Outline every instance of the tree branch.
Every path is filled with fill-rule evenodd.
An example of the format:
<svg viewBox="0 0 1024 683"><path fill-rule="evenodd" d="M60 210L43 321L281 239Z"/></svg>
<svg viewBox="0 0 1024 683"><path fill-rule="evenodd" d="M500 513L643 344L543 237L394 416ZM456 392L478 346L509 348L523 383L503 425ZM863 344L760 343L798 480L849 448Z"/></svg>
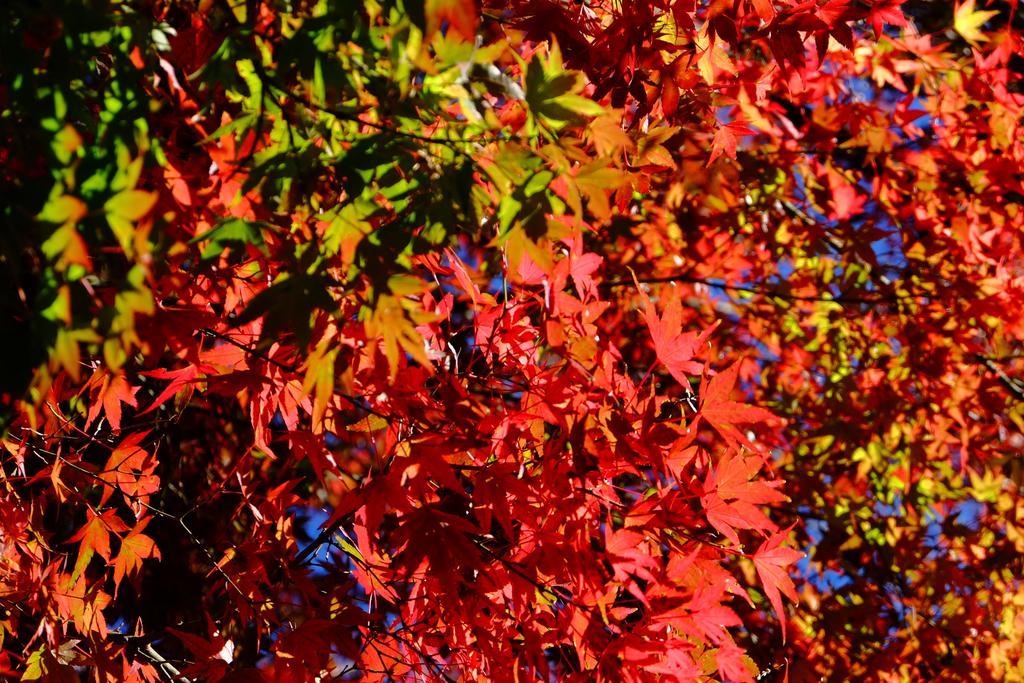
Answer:
<svg viewBox="0 0 1024 683"><path fill-rule="evenodd" d="M825 302L832 302L840 304L858 304L871 305L897 302L903 300L923 298L930 298L925 295L899 295L895 294L871 296L843 295L834 296L814 295L795 295L772 287L748 285L733 285L704 278L696 277L684 272L660 276L638 277L635 282L651 284L658 283L683 282L702 285L725 291L734 291L760 295L792 301ZM620 287L634 284L634 279L612 279L599 284L602 287Z"/></svg>

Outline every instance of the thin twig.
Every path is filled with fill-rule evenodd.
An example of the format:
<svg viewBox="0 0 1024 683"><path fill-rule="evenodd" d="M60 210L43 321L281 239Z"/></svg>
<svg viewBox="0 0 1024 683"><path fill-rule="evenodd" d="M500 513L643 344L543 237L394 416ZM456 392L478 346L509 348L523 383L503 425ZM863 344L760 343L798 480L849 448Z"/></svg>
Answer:
<svg viewBox="0 0 1024 683"><path fill-rule="evenodd" d="M882 303L895 303L901 300L927 298L927 295L881 295L870 297L865 296L831 295L796 295L770 287L747 285L733 285L690 275L686 273L674 273L662 276L638 277L635 282L651 284L658 283L683 282L702 285L726 291L737 291L793 301L830 302L841 304L863 304L870 305ZM608 280L599 284L603 287L620 287L634 284L634 280L631 278Z"/></svg>

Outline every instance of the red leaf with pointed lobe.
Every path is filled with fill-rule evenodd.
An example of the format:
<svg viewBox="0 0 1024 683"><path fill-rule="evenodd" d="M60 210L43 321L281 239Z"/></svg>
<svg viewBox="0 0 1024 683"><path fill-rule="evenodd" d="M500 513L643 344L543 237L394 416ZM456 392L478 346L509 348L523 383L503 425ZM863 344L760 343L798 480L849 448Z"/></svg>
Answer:
<svg viewBox="0 0 1024 683"><path fill-rule="evenodd" d="M786 624L784 607L781 598L781 594L796 602L798 598L795 587L789 573L788 567L803 557L803 553L782 545L788 537L788 530L775 534L765 541L754 554L752 559L769 601L780 620L784 643L786 637L785 628Z"/></svg>
<svg viewBox="0 0 1024 683"><path fill-rule="evenodd" d="M707 476L704 486L705 493L702 500L709 523L736 545L741 545L735 529L749 529L761 531L774 531L776 527L758 506L788 500L771 483L750 479L761 469L762 461L759 457L745 457L738 454L728 456Z"/></svg>
<svg viewBox="0 0 1024 683"><path fill-rule="evenodd" d="M654 343L655 351L658 359L681 385L689 386L688 374L698 376L703 370L703 364L693 359L718 324L707 328L700 333L682 331L682 307L677 297L670 297L663 314L660 318L652 302L637 282L644 305L644 318Z"/></svg>
<svg viewBox="0 0 1024 683"><path fill-rule="evenodd" d="M754 450L758 448L739 430L737 426L765 422L773 422L776 418L770 411L733 400L731 396L737 383L740 364L738 361L709 380L706 376L701 383L699 417L705 420L712 426L729 442L736 445L744 445Z"/></svg>
<svg viewBox="0 0 1024 683"><path fill-rule="evenodd" d="M99 415L101 410L109 422L113 430L117 431L121 430L122 404L137 407L136 395L139 390L130 385L123 372L111 373L99 370L93 376L89 384L96 387L94 391L94 399L88 414L87 425L92 423Z"/></svg>

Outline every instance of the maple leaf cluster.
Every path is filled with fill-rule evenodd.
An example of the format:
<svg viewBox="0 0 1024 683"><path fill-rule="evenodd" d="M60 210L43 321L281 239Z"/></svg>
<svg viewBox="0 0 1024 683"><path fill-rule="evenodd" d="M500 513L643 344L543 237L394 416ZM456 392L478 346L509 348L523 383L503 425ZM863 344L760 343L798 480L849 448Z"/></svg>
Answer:
<svg viewBox="0 0 1024 683"><path fill-rule="evenodd" d="M9 282L0 305L10 322L0 402L0 674L10 679L123 681L504 680L650 681L1024 680L1024 531L1019 452L1024 445L1024 100L1017 3L793 0L482 0L96 0L8 1L0 10L0 268Z"/></svg>

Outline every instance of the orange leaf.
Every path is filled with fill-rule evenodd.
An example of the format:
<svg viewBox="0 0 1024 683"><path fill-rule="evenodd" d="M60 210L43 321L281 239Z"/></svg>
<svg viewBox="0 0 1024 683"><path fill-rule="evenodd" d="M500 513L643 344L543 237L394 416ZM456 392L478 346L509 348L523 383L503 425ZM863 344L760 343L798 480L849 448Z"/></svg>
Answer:
<svg viewBox="0 0 1024 683"><path fill-rule="evenodd" d="M427 37L428 41L437 31L441 30L446 21L449 32L453 31L468 39L472 39L475 35L477 22L477 10L474 0L426 0Z"/></svg>
<svg viewBox="0 0 1024 683"><path fill-rule="evenodd" d="M159 478L154 474L157 463L151 454L139 445L149 432L139 432L131 435L124 439L111 454L104 467L97 476L108 484L103 493L100 505L106 504L116 486L129 500L150 495L159 488Z"/></svg>
<svg viewBox="0 0 1024 683"><path fill-rule="evenodd" d="M147 518L141 521L122 541L121 547L117 557L113 560L114 572L115 596L122 580L126 577L130 577L139 571L142 565L142 560L150 558L160 559L161 555L153 539L142 532L151 520Z"/></svg>
<svg viewBox="0 0 1024 683"><path fill-rule="evenodd" d="M123 523L113 510L108 510L97 516L90 509L86 524L73 536L69 540L69 542L80 542L78 555L71 579L71 583L75 583L94 555L98 553L104 560L110 562L110 532L123 532L128 530L127 526Z"/></svg>

